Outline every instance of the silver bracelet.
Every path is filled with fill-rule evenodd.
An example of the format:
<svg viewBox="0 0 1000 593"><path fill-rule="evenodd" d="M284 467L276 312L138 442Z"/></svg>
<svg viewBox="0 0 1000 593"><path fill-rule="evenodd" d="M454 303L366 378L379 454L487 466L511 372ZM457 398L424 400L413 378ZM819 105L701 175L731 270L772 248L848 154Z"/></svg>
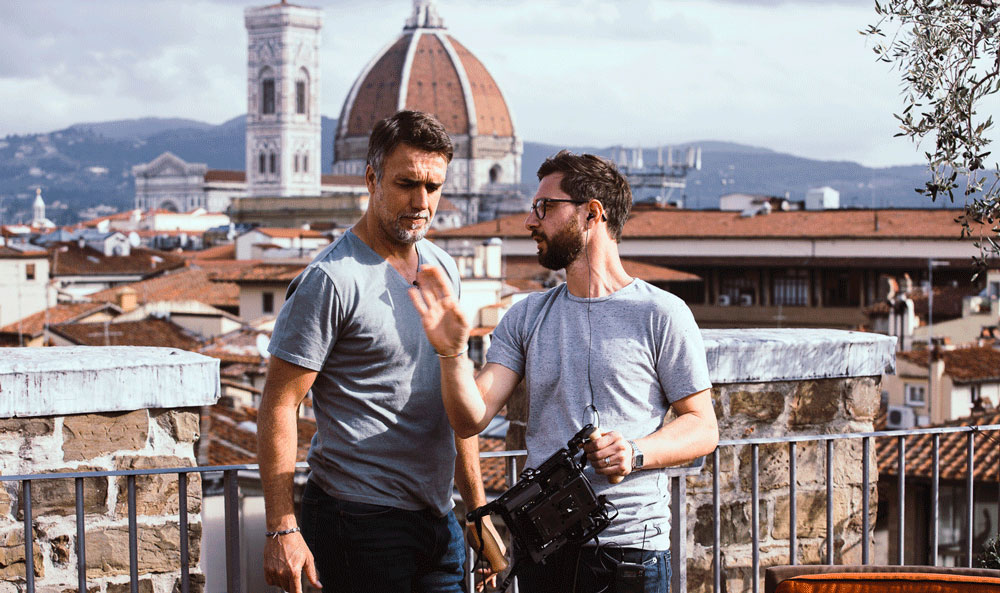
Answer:
<svg viewBox="0 0 1000 593"><path fill-rule="evenodd" d="M437 353L438 358L457 358L465 354L468 350L468 344L464 349L455 354L445 355L446 354Z"/></svg>
<svg viewBox="0 0 1000 593"><path fill-rule="evenodd" d="M275 538L293 533L300 532L300 527L296 527L285 530L265 532L265 537L271 537Z"/></svg>

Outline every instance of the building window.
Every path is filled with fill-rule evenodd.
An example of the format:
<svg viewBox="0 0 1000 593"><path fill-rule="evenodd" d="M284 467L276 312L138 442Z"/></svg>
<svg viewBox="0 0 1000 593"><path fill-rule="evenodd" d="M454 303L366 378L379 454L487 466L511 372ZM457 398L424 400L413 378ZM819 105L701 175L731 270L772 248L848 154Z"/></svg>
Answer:
<svg viewBox="0 0 1000 593"><path fill-rule="evenodd" d="M265 165L265 154L266 153L262 152L259 155L259 172L260 174L264 174L266 170Z"/></svg>
<svg viewBox="0 0 1000 593"><path fill-rule="evenodd" d="M309 171L308 162L308 153L304 155L303 156L303 169L304 173Z"/></svg>
<svg viewBox="0 0 1000 593"><path fill-rule="evenodd" d="M306 83L303 81L296 81L296 113L301 114L306 114Z"/></svg>
<svg viewBox="0 0 1000 593"><path fill-rule="evenodd" d="M274 310L274 292L264 292L262 295L262 310L264 314L273 314Z"/></svg>
<svg viewBox="0 0 1000 593"><path fill-rule="evenodd" d="M33 262L25 265L25 274L26 280L34 280L36 276L36 266Z"/></svg>
<svg viewBox="0 0 1000 593"><path fill-rule="evenodd" d="M905 404L911 406L922 406L926 405L926 386L924 385L910 384L908 383L904 385L904 392Z"/></svg>
<svg viewBox="0 0 1000 593"><path fill-rule="evenodd" d="M272 175L276 172L276 155L272 152L269 156L269 170Z"/></svg>
<svg viewBox="0 0 1000 593"><path fill-rule="evenodd" d="M773 279L773 304L787 306L809 306L809 272L805 270L786 270L776 273Z"/></svg>
<svg viewBox="0 0 1000 593"><path fill-rule="evenodd" d="M262 97L261 110L262 114L274 114L276 105L275 102L275 82L273 78L266 78L262 80Z"/></svg>
<svg viewBox="0 0 1000 593"><path fill-rule="evenodd" d="M298 173L300 169L300 158L298 154L297 153L294 157L294 172Z"/></svg>

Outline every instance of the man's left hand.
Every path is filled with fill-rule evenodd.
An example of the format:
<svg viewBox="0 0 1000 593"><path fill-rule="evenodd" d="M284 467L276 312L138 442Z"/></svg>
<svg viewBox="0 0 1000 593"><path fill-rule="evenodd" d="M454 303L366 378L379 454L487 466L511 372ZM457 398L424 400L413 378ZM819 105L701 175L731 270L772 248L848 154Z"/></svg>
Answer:
<svg viewBox="0 0 1000 593"><path fill-rule="evenodd" d="M595 469L596 473L610 477L615 476L625 476L632 472L632 448L628 441L619 433L615 431L609 431L596 438L591 439L584 443L583 447L588 459Z"/></svg>

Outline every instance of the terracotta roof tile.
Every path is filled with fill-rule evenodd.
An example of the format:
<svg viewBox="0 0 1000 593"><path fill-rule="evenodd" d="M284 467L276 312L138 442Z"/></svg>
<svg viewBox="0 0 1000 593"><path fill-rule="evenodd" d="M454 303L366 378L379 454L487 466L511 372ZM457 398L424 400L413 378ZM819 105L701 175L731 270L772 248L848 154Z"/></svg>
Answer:
<svg viewBox="0 0 1000 593"><path fill-rule="evenodd" d="M240 283L269 282L289 282L305 269L306 265L294 264L280 264L254 263L250 265L237 267L230 269L216 271L212 277L213 281L220 281Z"/></svg>
<svg viewBox="0 0 1000 593"><path fill-rule="evenodd" d="M492 135L504 137L514 136L514 129L507 105L497 84L482 63L466 48L453 37L447 37L458 55L467 76L472 92L476 115L478 133L484 135Z"/></svg>
<svg viewBox="0 0 1000 593"><path fill-rule="evenodd" d="M942 350L938 352L945 364L945 373L958 383L964 383L988 381L1000 381L1000 351L989 347L968 347L951 350ZM908 351L897 353L897 357L925 368L928 366L928 353L924 351Z"/></svg>
<svg viewBox="0 0 1000 593"><path fill-rule="evenodd" d="M106 302L82 302L59 304L29 316L17 322L13 322L0 329L0 333L17 335L19 331L25 335L34 336L41 335L47 322L50 327L58 324L74 322L103 311L109 311L113 317L121 312L118 307Z"/></svg>
<svg viewBox="0 0 1000 593"><path fill-rule="evenodd" d="M505 273L504 282L521 290L528 291L535 291L544 289L564 281L564 276L545 268L539 264L536 257L528 256L510 256L505 259ZM622 263L625 270L629 275L651 283L658 282L684 282L701 280L696 275L638 261L630 259L622 258Z"/></svg>
<svg viewBox="0 0 1000 593"><path fill-rule="evenodd" d="M146 346L175 348L196 352L202 344L196 337L179 326L164 319L149 318L139 321L132 321L116 323L69 323L49 327L51 331L79 345L100 346L108 345L123 346Z"/></svg>
<svg viewBox="0 0 1000 593"><path fill-rule="evenodd" d="M346 136L368 136L377 122L391 115L397 111L400 83L405 58L412 34L407 34L400 37L379 59L369 72L364 80L360 82L355 100L350 110Z"/></svg>
<svg viewBox="0 0 1000 593"><path fill-rule="evenodd" d="M127 288L134 290L140 304L161 301L177 301L194 300L216 307L233 309L239 306L239 287L236 283L215 281L212 276L218 272L209 262L188 263L185 268L169 272L161 276L104 290L90 295L90 299L115 303L120 293Z"/></svg>
<svg viewBox="0 0 1000 593"><path fill-rule="evenodd" d="M184 259L176 254L141 248L133 248L128 256L105 256L101 253L87 247L81 248L72 243L64 243L51 252L53 264L52 276L125 275L138 275L146 277L184 266Z"/></svg>
<svg viewBox="0 0 1000 593"><path fill-rule="evenodd" d="M406 100L406 108L433 113L451 135L467 134L469 130L468 112L460 80L447 52L436 35L420 35L412 62Z"/></svg>
<svg viewBox="0 0 1000 593"><path fill-rule="evenodd" d="M281 228L269 228L259 227L254 230L270 237L279 238L324 238L327 236L320 232L315 230L309 229Z"/></svg>
<svg viewBox="0 0 1000 593"><path fill-rule="evenodd" d="M632 213L623 230L623 238L742 238L746 239L807 238L897 239L910 238L962 240L959 233L961 228L954 220L962 213L952 210L920 210L886 209L876 210L780 211L761 216L741 217L739 212L694 210L639 210ZM488 238L492 237L529 238L530 234L524 226L525 214L517 214L456 229L436 231L433 236L450 237ZM973 224L974 236L979 230L989 232L987 227ZM877 214L879 222L877 231L874 222Z"/></svg>
<svg viewBox="0 0 1000 593"><path fill-rule="evenodd" d="M39 248L28 248L27 250L15 249L6 246L0 245L0 259L35 259L47 257L47 251Z"/></svg>
<svg viewBox="0 0 1000 593"><path fill-rule="evenodd" d="M206 170L204 177L204 182L226 182L245 183L246 179L245 171L223 170Z"/></svg>
<svg viewBox="0 0 1000 593"><path fill-rule="evenodd" d="M967 433L950 433L940 435L939 456L940 477L944 480L964 480L968 475L967 452ZM1000 466L1000 431L983 431L975 436L974 469L975 480L997 483ZM933 435L919 435L906 438L906 478L931 478L933 471ZM896 438L875 438L875 444L879 475L898 476L898 447ZM1000 410L990 410L979 414L947 423L941 426L967 426L1000 424Z"/></svg>
<svg viewBox="0 0 1000 593"><path fill-rule="evenodd" d="M257 348L257 340L259 335L269 336L269 333L250 329L240 329L214 338L199 351L203 354L226 362L261 365L264 361Z"/></svg>
<svg viewBox="0 0 1000 593"><path fill-rule="evenodd" d="M187 251L180 254L188 260L235 260L235 243L218 245L197 251Z"/></svg>

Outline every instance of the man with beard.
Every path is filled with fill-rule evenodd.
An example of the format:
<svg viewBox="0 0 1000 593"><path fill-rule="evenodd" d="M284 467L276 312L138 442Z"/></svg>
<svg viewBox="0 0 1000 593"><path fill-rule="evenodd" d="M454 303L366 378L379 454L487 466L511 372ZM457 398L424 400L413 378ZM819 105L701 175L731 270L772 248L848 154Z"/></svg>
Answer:
<svg viewBox="0 0 1000 593"><path fill-rule="evenodd" d="M598 494L607 495L619 514L600 536L600 545L561 550L546 559L544 567L528 563L519 573L525 592L667 591L669 587L669 500L664 495L666 480L659 468L682 464L714 450L718 434L703 343L691 313L682 300L625 273L617 248L632 203L629 184L611 163L592 155L577 155L563 151L545 161L537 173L540 183L525 224L538 245L539 263L550 269L566 268L566 283L518 302L507 312L494 332L485 367L474 379L470 362L461 356L442 361L442 392L449 419L458 435L469 436L482 431L508 400L519 381L524 377L529 395L529 416L526 434L529 467L536 467L586 424L599 422L603 434L584 445L590 463L586 470ZM440 269L425 269L420 272L420 287L410 291L431 343L440 353L461 353L470 330Z"/></svg>
<svg viewBox="0 0 1000 593"><path fill-rule="evenodd" d="M453 259L424 238L437 207L453 150L449 136L436 118L420 112L402 111L376 125L370 138L365 177L370 196L369 207L358 223L325 249L289 286L287 300L277 319L269 348L271 357L258 420L258 451L265 498L267 536L263 562L267 583L298 593L303 572L313 585L335 591L455 593L462 590L465 556L464 538L452 510L453 478L469 509L485 504L479 465L478 438L457 439L449 425L442 402L438 357L421 329L420 320L407 295L421 265L437 265L450 290L459 291L459 275ZM293 506L293 479L297 448L297 407L310 391L318 428L307 456L311 472L302 497L301 522L296 519Z"/></svg>

